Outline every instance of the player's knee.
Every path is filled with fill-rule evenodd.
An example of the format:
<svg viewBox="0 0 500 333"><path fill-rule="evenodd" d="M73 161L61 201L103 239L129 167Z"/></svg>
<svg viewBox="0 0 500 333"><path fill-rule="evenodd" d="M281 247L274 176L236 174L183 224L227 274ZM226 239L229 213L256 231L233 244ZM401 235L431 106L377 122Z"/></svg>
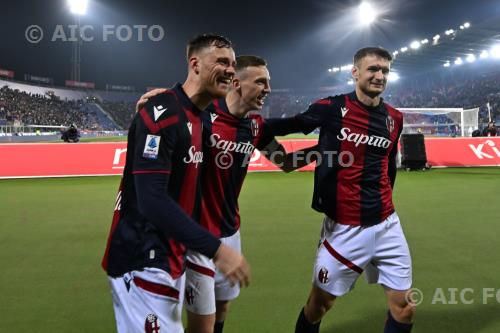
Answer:
<svg viewBox="0 0 500 333"><path fill-rule="evenodd" d="M310 322L316 322L320 320L332 307L334 303L336 297L318 288L313 288L305 309L305 314L307 318Z"/></svg>
<svg viewBox="0 0 500 333"><path fill-rule="evenodd" d="M414 319L416 311L416 307L415 304L411 303L406 303L403 305L397 305L391 306L390 310L392 315L396 321L403 323L412 323Z"/></svg>
<svg viewBox="0 0 500 333"><path fill-rule="evenodd" d="M188 311L188 322L187 326L186 333L213 333L214 329L215 319L215 315L199 315L192 313Z"/></svg>
<svg viewBox="0 0 500 333"><path fill-rule="evenodd" d="M216 301L216 320L217 322L221 322L225 321L226 316L229 311L230 303L229 301Z"/></svg>

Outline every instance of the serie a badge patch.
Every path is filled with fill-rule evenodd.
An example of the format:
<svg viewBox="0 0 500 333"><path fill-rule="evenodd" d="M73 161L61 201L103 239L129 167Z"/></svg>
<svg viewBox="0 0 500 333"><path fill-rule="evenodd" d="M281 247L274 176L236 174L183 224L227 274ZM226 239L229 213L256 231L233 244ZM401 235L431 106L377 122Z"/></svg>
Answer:
<svg viewBox="0 0 500 333"><path fill-rule="evenodd" d="M159 136L151 135L147 135L143 153L143 157L147 159L157 159L158 157L160 142L161 137Z"/></svg>

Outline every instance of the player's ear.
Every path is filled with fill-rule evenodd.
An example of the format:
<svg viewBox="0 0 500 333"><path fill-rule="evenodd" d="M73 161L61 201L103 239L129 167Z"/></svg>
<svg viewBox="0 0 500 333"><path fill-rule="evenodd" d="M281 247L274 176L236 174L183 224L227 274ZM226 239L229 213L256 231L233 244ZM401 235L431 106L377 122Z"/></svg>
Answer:
<svg viewBox="0 0 500 333"><path fill-rule="evenodd" d="M232 81L232 85L233 89L237 90L241 89L241 82L238 78L234 77Z"/></svg>
<svg viewBox="0 0 500 333"><path fill-rule="evenodd" d="M198 57L194 56L190 58L188 62L189 70L193 71L194 73L198 75L200 72L200 60Z"/></svg>
<svg viewBox="0 0 500 333"><path fill-rule="evenodd" d="M357 66L355 65L354 65L351 70L351 74L354 80L357 81L359 78L359 70Z"/></svg>

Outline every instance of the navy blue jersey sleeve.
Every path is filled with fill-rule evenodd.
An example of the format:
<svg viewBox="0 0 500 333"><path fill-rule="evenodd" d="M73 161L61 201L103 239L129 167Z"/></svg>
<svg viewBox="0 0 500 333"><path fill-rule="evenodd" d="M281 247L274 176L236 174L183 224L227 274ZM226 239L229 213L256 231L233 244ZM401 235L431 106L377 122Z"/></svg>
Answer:
<svg viewBox="0 0 500 333"><path fill-rule="evenodd" d="M135 174L134 179L138 203L138 208L141 214L154 224L163 234L183 244L189 249L197 251L210 258L214 257L220 245L220 240L214 236L189 217L167 193L169 175L157 173L147 173L143 174Z"/></svg>
<svg viewBox="0 0 500 333"><path fill-rule="evenodd" d="M262 150L270 144L275 138L275 137L270 127L267 123L263 118L259 116L259 117L255 118L259 125L262 129L259 134L259 136L256 147L258 150Z"/></svg>
<svg viewBox="0 0 500 333"><path fill-rule="evenodd" d="M325 99L322 99L310 105L308 109L304 112L300 113L293 117L287 118L272 118L267 120L268 123L274 135L285 135L300 132L307 134L324 124L332 104L330 97Z"/></svg>
<svg viewBox="0 0 500 333"><path fill-rule="evenodd" d="M138 113L134 128L135 145L134 150L133 173L150 172L158 172L167 173L171 171L172 156L178 137L177 124L179 120L179 116L174 108L167 109L167 101L155 99L149 101Z"/></svg>
<svg viewBox="0 0 500 333"><path fill-rule="evenodd" d="M398 146L399 140L402 130L402 122L401 125L398 131L397 139L394 143L390 153L389 152L388 171L388 175L391 183L391 187L394 188L395 181L397 172L397 160Z"/></svg>

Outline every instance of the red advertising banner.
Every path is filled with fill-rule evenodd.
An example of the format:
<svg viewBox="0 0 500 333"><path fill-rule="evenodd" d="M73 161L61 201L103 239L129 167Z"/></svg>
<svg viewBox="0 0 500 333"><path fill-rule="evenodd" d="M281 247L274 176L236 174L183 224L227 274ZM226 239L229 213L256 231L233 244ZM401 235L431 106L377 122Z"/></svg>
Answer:
<svg viewBox="0 0 500 333"><path fill-rule="evenodd" d="M14 74L16 74L12 71L3 69L0 69L0 76L6 77L12 79L14 78Z"/></svg>
<svg viewBox="0 0 500 333"><path fill-rule="evenodd" d="M116 143L80 143L24 144L0 144L0 178L58 177L73 176L118 175L122 173L125 164L126 142ZM485 138L426 138L426 148L429 164L435 167L492 166L500 166L500 137ZM274 171L279 169L262 156L259 151L255 151L250 161L249 171ZM288 152L315 145L317 140L287 140L282 142ZM303 171L315 169L312 164L302 169Z"/></svg>
<svg viewBox="0 0 500 333"><path fill-rule="evenodd" d="M473 138L426 138L425 141L427 158L430 165L436 167L460 167L483 166L500 166L500 137L477 137Z"/></svg>

